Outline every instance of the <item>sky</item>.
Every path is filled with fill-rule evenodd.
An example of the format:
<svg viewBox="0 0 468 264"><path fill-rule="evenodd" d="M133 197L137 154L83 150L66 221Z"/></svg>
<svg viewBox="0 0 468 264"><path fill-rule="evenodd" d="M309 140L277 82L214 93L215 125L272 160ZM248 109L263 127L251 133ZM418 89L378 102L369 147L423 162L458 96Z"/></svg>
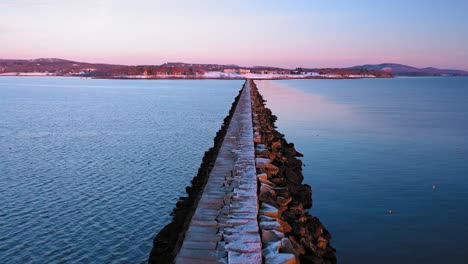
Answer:
<svg viewBox="0 0 468 264"><path fill-rule="evenodd" d="M214 0L131 0L85 0L75 1L53 0L0 0L0 58L10 59L59 58L88 62L98 62L135 65L140 64L161 64L165 62L236 64L245 66L264 65L292 68L299 67L345 67L357 65L390 62L407 64L418 67L432 66L442 68L468 69L468 0L371 0L297 0L293 1L265 0L238 0L234 1Z"/></svg>

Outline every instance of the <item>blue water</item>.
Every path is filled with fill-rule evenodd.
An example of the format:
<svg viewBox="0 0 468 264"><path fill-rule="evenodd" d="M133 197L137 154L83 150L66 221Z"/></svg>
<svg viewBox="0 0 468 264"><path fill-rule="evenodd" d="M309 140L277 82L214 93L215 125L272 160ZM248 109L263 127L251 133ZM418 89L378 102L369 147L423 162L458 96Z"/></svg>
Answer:
<svg viewBox="0 0 468 264"><path fill-rule="evenodd" d="M151 249L153 236L170 220L170 214L178 197L185 194L185 188L198 170L204 151L211 147L213 139L241 86L243 81L147 81L97 80L72 78L0 77L0 263L139 263L146 260Z"/></svg>
<svg viewBox="0 0 468 264"><path fill-rule="evenodd" d="M303 154L305 182L313 187L314 208L310 212L319 217L333 235L332 244L337 250L337 255L340 263L466 263L468 256L466 248L468 244L468 78L431 78L368 79L358 80L304 80L264 81L258 82L260 89L273 113L278 116L277 127Z"/></svg>

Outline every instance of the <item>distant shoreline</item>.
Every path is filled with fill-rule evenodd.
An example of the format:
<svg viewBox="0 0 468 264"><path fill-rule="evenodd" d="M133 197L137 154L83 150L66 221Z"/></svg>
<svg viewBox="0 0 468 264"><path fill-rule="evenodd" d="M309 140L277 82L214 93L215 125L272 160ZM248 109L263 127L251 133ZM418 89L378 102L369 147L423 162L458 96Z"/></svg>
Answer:
<svg viewBox="0 0 468 264"><path fill-rule="evenodd" d="M149 77L145 76L139 77L106 76L98 76L94 77L71 75L46 75L42 74L35 75L27 74L29 75L15 74L0 74L0 78L3 77L51 77L78 78L82 79L125 80L244 80L248 79L257 80L339 80L362 79L387 79L410 78L431 78L436 77L441 78L468 77L463 75L435 75L413 76L405 76L401 75L386 77L378 76L380 77L352 76L354 77L346 76L339 76L331 77L321 76L289 77L251 77L247 76L243 77L208 77L186 76L157 77Z"/></svg>
<svg viewBox="0 0 468 264"><path fill-rule="evenodd" d="M70 76L106 79L220 79L228 80L261 79L271 80L284 79L350 79L373 78L390 78L398 76L468 76L468 71L449 69L441 69L432 67L420 68L394 63L369 64L343 68L308 68L298 67L294 69L281 68L268 66L250 66L246 67L232 64L205 64L174 62L170 62L159 65L120 65L97 63L78 62L54 58L42 58L30 60L0 59L0 76Z"/></svg>
<svg viewBox="0 0 468 264"><path fill-rule="evenodd" d="M343 79L368 79L395 78L393 77L359 76L335 76L331 77L325 76L299 76L295 77L289 76L268 77L254 76L225 77L213 77L191 76L177 76L165 77L143 76L132 77L116 76L99 76L93 77L73 75L54 75L36 74L38 75L30 74L19 74L14 73L10 74L0 74L0 77L65 77L70 78L91 79L95 79L136 80L244 80L248 79L259 80L289 80L312 79L332 79L336 80Z"/></svg>

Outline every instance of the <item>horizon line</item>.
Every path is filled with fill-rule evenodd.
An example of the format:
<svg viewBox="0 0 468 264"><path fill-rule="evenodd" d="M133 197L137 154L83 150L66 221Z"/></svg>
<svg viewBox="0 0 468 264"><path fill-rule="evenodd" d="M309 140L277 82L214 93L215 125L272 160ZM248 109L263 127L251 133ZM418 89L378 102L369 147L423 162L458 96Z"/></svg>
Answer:
<svg viewBox="0 0 468 264"><path fill-rule="evenodd" d="M83 63L94 64L117 65L124 66L160 66L164 64L175 63L187 64L208 65L213 65L234 66L248 68L262 67L266 67L282 69L296 69L300 68L311 69L344 69L361 66L372 65L392 64L412 67L418 69L422 69L433 68L441 70L452 70L463 71L468 72L468 69L446 68L434 66L417 67L410 65L397 62L388 62L366 63L361 63L361 64L344 67L332 67L328 66L324 67L310 66L305 67L303 66L297 66L294 68L285 67L268 65L252 65L248 66L231 63L207 63L195 62L173 61L167 61L160 64L124 64L118 63L96 62L86 61L70 59L66 58L67 59L56 57L42 57L30 59L22 58L6 58L0 57L0 60L22 60L31 61L43 59L53 59L67 61Z"/></svg>

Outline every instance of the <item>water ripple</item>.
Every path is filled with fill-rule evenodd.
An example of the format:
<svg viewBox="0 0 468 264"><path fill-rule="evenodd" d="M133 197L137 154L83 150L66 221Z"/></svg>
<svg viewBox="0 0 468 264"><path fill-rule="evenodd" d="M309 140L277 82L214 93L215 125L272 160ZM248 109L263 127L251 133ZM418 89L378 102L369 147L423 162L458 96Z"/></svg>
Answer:
<svg viewBox="0 0 468 264"><path fill-rule="evenodd" d="M75 79L45 78L12 78L0 80L0 169L0 192L2 199L0 206L0 263L100 263L104 262L129 263L139 263L146 260L152 245L153 236L170 220L170 213L176 201L197 171L204 151L212 145L212 140L241 85L238 81L123 82L96 80L86 80L86 86L80 86Z"/></svg>

